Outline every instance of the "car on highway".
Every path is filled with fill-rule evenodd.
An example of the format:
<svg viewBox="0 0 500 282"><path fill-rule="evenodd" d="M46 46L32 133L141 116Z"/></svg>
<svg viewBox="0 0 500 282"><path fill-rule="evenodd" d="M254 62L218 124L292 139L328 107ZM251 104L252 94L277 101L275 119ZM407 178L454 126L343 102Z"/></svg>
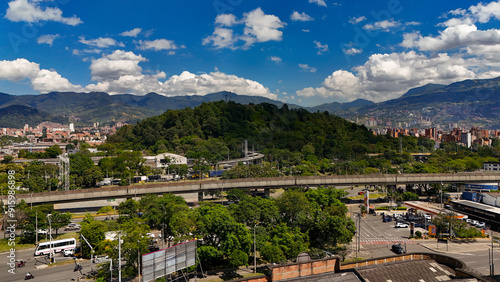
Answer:
<svg viewBox="0 0 500 282"><path fill-rule="evenodd" d="M405 253L404 248L400 245L402 244L396 244L392 245L391 249L394 253L399 254L403 254Z"/></svg>
<svg viewBox="0 0 500 282"><path fill-rule="evenodd" d="M39 234L47 235L48 233L48 229L39 229L38 231L38 235Z"/></svg>
<svg viewBox="0 0 500 282"><path fill-rule="evenodd" d="M65 249L63 252L64 257L73 256L75 255L75 249L71 248L73 249Z"/></svg>
<svg viewBox="0 0 500 282"><path fill-rule="evenodd" d="M71 230L80 230L81 228L82 227L78 224L74 223L69 223L65 228L64 230L66 231Z"/></svg>
<svg viewBox="0 0 500 282"><path fill-rule="evenodd" d="M395 224L395 228L406 228L410 226L406 223L402 222L396 222Z"/></svg>

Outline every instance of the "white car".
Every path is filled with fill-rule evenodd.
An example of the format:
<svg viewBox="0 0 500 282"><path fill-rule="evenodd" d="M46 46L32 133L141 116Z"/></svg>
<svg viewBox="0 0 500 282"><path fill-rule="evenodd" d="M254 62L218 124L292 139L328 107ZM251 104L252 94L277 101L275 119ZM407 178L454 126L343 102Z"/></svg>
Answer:
<svg viewBox="0 0 500 282"><path fill-rule="evenodd" d="M485 227L485 223L483 222L478 222L475 226L478 228L484 228Z"/></svg>
<svg viewBox="0 0 500 282"><path fill-rule="evenodd" d="M468 218L464 221L467 221L465 222L471 224L472 222L472 220Z"/></svg>
<svg viewBox="0 0 500 282"><path fill-rule="evenodd" d="M75 253L75 249L65 249L63 252L64 257L73 256Z"/></svg>
<svg viewBox="0 0 500 282"><path fill-rule="evenodd" d="M395 225L395 228L406 228L410 226L406 223L401 222L397 222Z"/></svg>
<svg viewBox="0 0 500 282"><path fill-rule="evenodd" d="M428 220L431 220L431 216L428 214L424 214L423 217Z"/></svg>
<svg viewBox="0 0 500 282"><path fill-rule="evenodd" d="M44 235L48 234L48 229L39 229L38 232L38 234L43 234Z"/></svg>
<svg viewBox="0 0 500 282"><path fill-rule="evenodd" d="M65 227L65 231L70 230L80 230L81 228L82 227L78 224L74 223L70 223Z"/></svg>
<svg viewBox="0 0 500 282"><path fill-rule="evenodd" d="M480 222L476 220L472 220L471 224L477 226L477 224Z"/></svg>
<svg viewBox="0 0 500 282"><path fill-rule="evenodd" d="M100 263L105 262L109 260L109 257L104 255L97 255L99 256L95 256L94 259L94 263Z"/></svg>

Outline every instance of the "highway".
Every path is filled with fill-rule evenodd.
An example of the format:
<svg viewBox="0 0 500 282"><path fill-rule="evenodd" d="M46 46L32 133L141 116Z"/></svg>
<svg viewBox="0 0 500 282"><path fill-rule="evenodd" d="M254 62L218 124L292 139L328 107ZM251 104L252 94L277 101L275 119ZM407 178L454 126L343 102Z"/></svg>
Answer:
<svg viewBox="0 0 500 282"><path fill-rule="evenodd" d="M458 173L436 174L380 174L358 175L339 175L295 177L257 178L222 180L195 181L183 182L179 181L173 182L126 186L84 189L27 194L19 194L15 196L18 203L22 198L29 204L51 204L119 198L130 198L150 194L157 194L172 193L176 194L189 193L197 193L201 196L204 192L217 190L244 189L271 189L293 187L301 187L367 185L427 184L438 183L467 183L500 182L500 173L496 172L488 173ZM0 199L6 203L8 196L1 196Z"/></svg>

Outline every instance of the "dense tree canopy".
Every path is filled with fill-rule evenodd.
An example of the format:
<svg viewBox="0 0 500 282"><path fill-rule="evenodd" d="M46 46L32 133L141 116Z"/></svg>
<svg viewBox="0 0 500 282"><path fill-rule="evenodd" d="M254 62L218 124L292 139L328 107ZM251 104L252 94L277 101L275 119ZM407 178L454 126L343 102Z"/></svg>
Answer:
<svg viewBox="0 0 500 282"><path fill-rule="evenodd" d="M108 142L130 149L143 150L147 149L153 152L172 151L183 154L193 151L200 153L206 152L206 156L218 160L226 159L228 147L234 155L241 147L242 141L246 140L258 150L270 150L274 158L284 157L289 159L292 153L301 153L310 158L317 157L336 157L346 159L353 156L377 151L381 152L393 148L397 148L397 143L384 136L376 136L363 126L359 126L336 116L325 113L311 113L302 109L290 110L286 105L280 109L274 105L264 103L257 105L242 105L231 102L227 103L221 101L212 103L205 103L193 109L189 108L181 110L170 110L159 116L149 118L133 126L126 126L122 128L114 135L109 138Z"/></svg>

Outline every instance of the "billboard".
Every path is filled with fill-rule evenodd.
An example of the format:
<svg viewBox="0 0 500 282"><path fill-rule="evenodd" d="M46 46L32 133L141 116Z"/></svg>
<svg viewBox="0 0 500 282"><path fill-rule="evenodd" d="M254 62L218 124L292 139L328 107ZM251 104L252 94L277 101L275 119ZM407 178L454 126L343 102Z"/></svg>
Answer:
<svg viewBox="0 0 500 282"><path fill-rule="evenodd" d="M429 228L428 232L430 236L436 236L436 226L432 225L431 225L427 228Z"/></svg>
<svg viewBox="0 0 500 282"><path fill-rule="evenodd" d="M466 189L475 190L498 190L498 183L466 183L465 186Z"/></svg>
<svg viewBox="0 0 500 282"><path fill-rule="evenodd" d="M195 265L196 261L196 253L197 241L193 240L188 242L179 244L168 248L142 255L142 265L143 281L153 281L158 278L162 277L185 268Z"/></svg>

